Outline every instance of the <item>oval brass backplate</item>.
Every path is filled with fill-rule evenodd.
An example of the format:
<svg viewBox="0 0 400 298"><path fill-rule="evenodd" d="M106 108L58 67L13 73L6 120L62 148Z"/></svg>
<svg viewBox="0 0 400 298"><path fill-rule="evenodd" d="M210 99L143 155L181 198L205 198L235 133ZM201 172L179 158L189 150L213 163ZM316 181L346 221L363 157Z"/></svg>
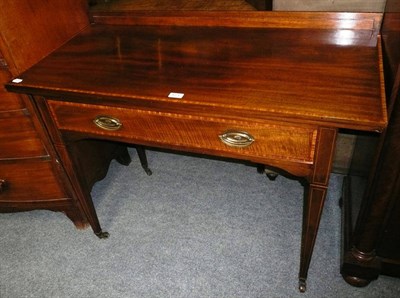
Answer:
<svg viewBox="0 0 400 298"><path fill-rule="evenodd" d="M95 125L102 129L110 131L114 131L118 130L122 127L122 123L119 120L119 119L109 116L97 116L93 121Z"/></svg>
<svg viewBox="0 0 400 298"><path fill-rule="evenodd" d="M247 132L243 131L242 131L229 130L218 136L222 142L229 146L234 147L240 147L242 148L250 146L255 140L253 136Z"/></svg>

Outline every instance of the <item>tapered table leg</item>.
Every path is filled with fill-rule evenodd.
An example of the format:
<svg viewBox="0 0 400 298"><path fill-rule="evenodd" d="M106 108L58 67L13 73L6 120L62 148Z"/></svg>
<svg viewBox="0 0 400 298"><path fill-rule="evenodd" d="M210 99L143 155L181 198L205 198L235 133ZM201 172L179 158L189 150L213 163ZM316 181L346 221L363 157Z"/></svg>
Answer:
<svg viewBox="0 0 400 298"><path fill-rule="evenodd" d="M303 213L303 225L302 230L301 253L299 277L299 290L303 293L306 289L306 282L310 263L313 251L318 230L322 212L327 192L327 189L329 180L337 133L336 129L326 128L319 128L318 133L314 158L314 166L312 174L305 185L305 191Z"/></svg>
<svg viewBox="0 0 400 298"><path fill-rule="evenodd" d="M307 185L305 192L305 197L303 213L303 226L302 237L301 256L299 278L299 290L303 293L306 289L306 280L316 238L317 234L322 211L323 208L327 190L326 188L312 185Z"/></svg>

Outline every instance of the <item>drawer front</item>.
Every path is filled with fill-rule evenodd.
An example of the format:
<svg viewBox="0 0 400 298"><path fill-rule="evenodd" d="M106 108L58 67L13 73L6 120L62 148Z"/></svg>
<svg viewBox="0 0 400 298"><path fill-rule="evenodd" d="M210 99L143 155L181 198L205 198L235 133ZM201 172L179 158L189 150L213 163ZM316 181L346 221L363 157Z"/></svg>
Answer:
<svg viewBox="0 0 400 298"><path fill-rule="evenodd" d="M41 141L38 137L30 118L24 114L22 110L7 112L0 113L0 160L3 159L27 158L34 157L46 156L48 155Z"/></svg>
<svg viewBox="0 0 400 298"><path fill-rule="evenodd" d="M170 145L176 148L195 149L202 152L207 153L241 157L245 156L254 160L261 158L275 159L308 163L312 163L313 159L317 130L310 127L296 127L283 124L266 123L239 121L225 119L158 112L152 111L110 107L53 101L49 99L50 112L60 130L75 132L88 133L92 135L107 136L117 140L155 145ZM110 126L102 128L95 124L94 120L103 116L107 116L106 121L100 121L100 126ZM227 144L222 141L220 136L229 131ZM244 147L237 147L238 143L244 143ZM228 143L238 141L233 146ZM254 139L252 143L247 137Z"/></svg>
<svg viewBox="0 0 400 298"><path fill-rule="evenodd" d="M5 69L0 67L0 112L4 111L21 109L25 108L19 95L5 91L4 84L8 82L11 78L11 74Z"/></svg>
<svg viewBox="0 0 400 298"><path fill-rule="evenodd" d="M34 202L50 200L65 200L65 195L59 185L52 169L50 161L36 160L32 160L28 161L0 161L0 203L13 203Z"/></svg>

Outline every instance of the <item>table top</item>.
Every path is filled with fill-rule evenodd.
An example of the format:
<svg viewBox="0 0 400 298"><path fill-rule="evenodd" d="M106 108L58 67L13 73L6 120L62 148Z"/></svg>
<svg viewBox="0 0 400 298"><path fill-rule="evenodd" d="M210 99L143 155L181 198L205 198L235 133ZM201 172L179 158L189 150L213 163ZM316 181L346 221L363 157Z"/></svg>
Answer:
<svg viewBox="0 0 400 298"><path fill-rule="evenodd" d="M12 91L56 97L85 96L85 103L101 103L101 99L114 100L128 104L140 100L148 103L157 102L174 105L195 105L201 109L213 109L217 112L252 115L255 119L268 117L316 123L328 126L366 130L380 130L386 126L387 121L379 43L375 46L357 41L351 30L282 28L251 28L188 26L133 26L94 24L75 37L20 76L22 82L8 84L7 88ZM171 98L170 93L177 93L179 98Z"/></svg>

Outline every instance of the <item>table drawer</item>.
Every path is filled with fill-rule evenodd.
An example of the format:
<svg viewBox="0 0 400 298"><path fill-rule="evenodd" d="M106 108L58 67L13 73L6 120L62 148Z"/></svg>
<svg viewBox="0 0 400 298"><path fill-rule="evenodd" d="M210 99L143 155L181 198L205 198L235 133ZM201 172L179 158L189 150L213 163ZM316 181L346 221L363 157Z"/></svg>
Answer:
<svg viewBox="0 0 400 298"><path fill-rule="evenodd" d="M60 199L65 201L65 195L62 191L59 185L52 169L51 162L38 159L34 159L28 161L24 160L12 161L0 161L0 203L13 203L34 202Z"/></svg>
<svg viewBox="0 0 400 298"><path fill-rule="evenodd" d="M34 128L33 124L29 116L25 115L21 109L17 111L13 111L0 113L0 159L5 159L26 158L46 156L48 155Z"/></svg>
<svg viewBox="0 0 400 298"><path fill-rule="evenodd" d="M50 111L59 129L65 131L79 132L103 137L107 136L116 140L156 145L168 145L185 149L192 149L206 153L217 153L221 155L254 158L265 158L285 160L307 163L313 163L314 148L316 141L317 129L310 127L292 126L284 124L238 121L219 118L158 112L154 111L120 108L74 103L61 102L48 100ZM225 140L220 140L225 133ZM100 123L95 124L97 118Z"/></svg>

